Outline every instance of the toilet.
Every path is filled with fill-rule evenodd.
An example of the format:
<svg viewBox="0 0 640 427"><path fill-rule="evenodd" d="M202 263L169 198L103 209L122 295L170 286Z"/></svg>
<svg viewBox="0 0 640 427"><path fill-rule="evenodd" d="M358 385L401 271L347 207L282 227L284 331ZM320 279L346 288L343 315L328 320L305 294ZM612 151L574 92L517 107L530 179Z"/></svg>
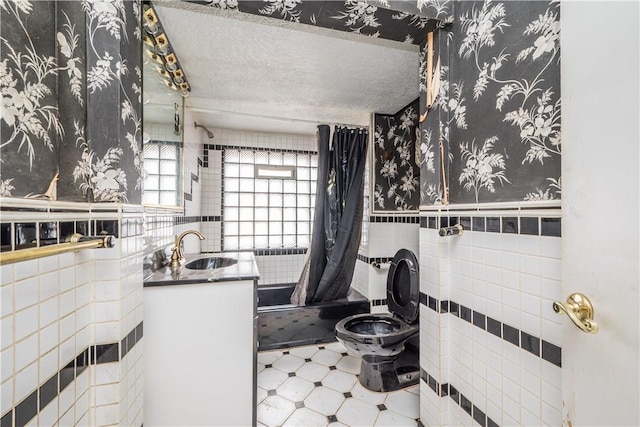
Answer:
<svg viewBox="0 0 640 427"><path fill-rule="evenodd" d="M375 313L359 314L347 317L337 323L335 329L337 339L352 352L360 355L362 359L359 381L367 389L378 392L389 392L410 386L418 383L420 374L418 349L419 345L419 326L417 321L419 313L419 282L418 263L414 252L401 248L394 256L387 277L387 303L390 314Z"/></svg>

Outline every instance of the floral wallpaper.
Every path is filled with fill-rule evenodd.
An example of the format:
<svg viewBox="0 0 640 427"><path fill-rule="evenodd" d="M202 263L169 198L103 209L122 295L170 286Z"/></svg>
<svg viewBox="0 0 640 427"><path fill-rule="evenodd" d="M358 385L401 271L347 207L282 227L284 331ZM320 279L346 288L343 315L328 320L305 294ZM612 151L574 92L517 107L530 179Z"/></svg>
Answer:
<svg viewBox="0 0 640 427"><path fill-rule="evenodd" d="M452 0L432 0L402 1L376 0L367 1L349 0L330 0L326 1L310 0L267 0L259 1L237 0L181 0L186 2L203 4L213 7L275 18L300 23L402 42L420 44L427 33L450 19Z"/></svg>
<svg viewBox="0 0 640 427"><path fill-rule="evenodd" d="M420 130L418 121L419 99L417 99L394 115L374 114L374 136L372 169L373 173L373 191L372 208L373 212L400 211L415 211L419 210L420 196L419 190L420 172L417 159L419 155L416 150Z"/></svg>
<svg viewBox="0 0 640 427"><path fill-rule="evenodd" d="M433 74L438 76L438 89L435 101L421 125L421 204L474 203L509 201L552 200L561 198L560 63L559 39L560 35L560 2L521 1L517 2L472 1L455 3L454 23L445 30L437 31L434 40L434 64ZM421 113L425 111L426 77L426 59L421 62ZM426 48L423 43L421 54L426 58Z"/></svg>
<svg viewBox="0 0 640 427"><path fill-rule="evenodd" d="M132 0L94 1L1 1L1 24L0 91L3 97L0 186L0 196L27 197L80 201L141 203L141 61L140 2Z"/></svg>

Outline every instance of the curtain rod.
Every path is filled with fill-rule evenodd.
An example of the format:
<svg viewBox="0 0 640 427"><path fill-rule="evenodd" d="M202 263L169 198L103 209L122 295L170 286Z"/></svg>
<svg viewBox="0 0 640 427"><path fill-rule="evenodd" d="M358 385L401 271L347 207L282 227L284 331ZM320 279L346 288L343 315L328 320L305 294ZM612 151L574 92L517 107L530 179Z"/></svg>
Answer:
<svg viewBox="0 0 640 427"><path fill-rule="evenodd" d="M369 129L368 125L351 124L320 121L286 117L273 116L250 113L228 111L224 110L210 109L198 107L185 107L194 112L207 113L219 113L253 118L300 123L306 123L320 125L324 124L324 125L345 127L364 128Z"/></svg>

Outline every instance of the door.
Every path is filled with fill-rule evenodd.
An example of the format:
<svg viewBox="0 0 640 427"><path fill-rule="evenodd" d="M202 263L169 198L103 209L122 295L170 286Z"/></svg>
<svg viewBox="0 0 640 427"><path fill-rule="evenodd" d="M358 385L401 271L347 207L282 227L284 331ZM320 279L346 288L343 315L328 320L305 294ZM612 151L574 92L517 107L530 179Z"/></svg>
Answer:
<svg viewBox="0 0 640 427"><path fill-rule="evenodd" d="M638 2L600 2L562 2L561 15L562 130L564 143L562 172L563 180L562 208L563 216L563 298L574 292L582 292L592 301L599 330L598 334L587 334L575 327L568 317L563 319L562 354L564 424L568 426L595 425L640 425L639 364L639 252L638 248L639 194L639 65Z"/></svg>

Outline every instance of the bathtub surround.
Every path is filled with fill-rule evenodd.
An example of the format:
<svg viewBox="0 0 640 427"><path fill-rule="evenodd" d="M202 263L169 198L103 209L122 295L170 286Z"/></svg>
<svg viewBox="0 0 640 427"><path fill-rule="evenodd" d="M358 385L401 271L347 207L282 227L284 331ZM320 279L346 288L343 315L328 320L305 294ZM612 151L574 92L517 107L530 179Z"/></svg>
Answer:
<svg viewBox="0 0 640 427"><path fill-rule="evenodd" d="M74 231L82 231L89 235L99 234L103 231L116 236L116 247L109 249L86 250L1 266L2 286L2 425L24 425L28 423L42 425L106 425L113 424L140 425L142 421L142 340L143 336L142 287L143 216L141 207L128 205L90 205L58 202L28 201L3 198L1 202L3 229L19 230L23 224L33 224L36 230L47 230L46 237L37 239L39 246L49 243L52 235L58 241ZM5 248L16 247L22 236L3 233L3 239L14 237Z"/></svg>
<svg viewBox="0 0 640 427"><path fill-rule="evenodd" d="M200 151L196 155L202 159L202 173L200 183L201 192L205 195L202 199L200 231L209 238L201 242L201 252L218 252L222 250L221 240L223 223L223 183L222 179L223 161L223 150L227 147L237 149L275 150L285 153L315 153L315 138L310 135L298 135L243 131L227 129L211 128L215 135L215 144L209 144L207 136L198 136ZM297 281L303 264L306 247L281 250L258 250L254 251L261 275L258 285L288 283ZM187 212L193 211L187 203Z"/></svg>

